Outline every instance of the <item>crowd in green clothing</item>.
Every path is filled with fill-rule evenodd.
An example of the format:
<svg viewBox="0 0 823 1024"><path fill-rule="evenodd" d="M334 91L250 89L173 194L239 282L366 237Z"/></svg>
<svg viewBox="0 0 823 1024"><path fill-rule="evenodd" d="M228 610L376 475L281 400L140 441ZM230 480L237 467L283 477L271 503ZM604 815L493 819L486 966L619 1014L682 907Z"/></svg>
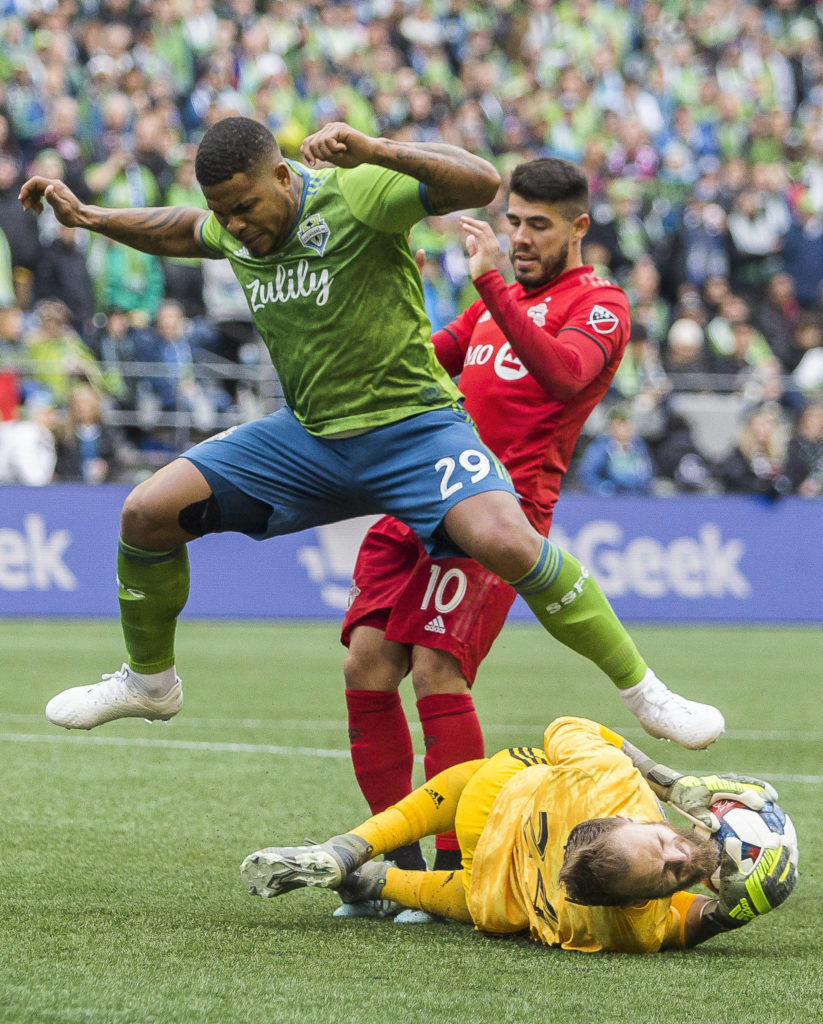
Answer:
<svg viewBox="0 0 823 1024"><path fill-rule="evenodd" d="M591 176L598 230L612 274L624 278L639 255L651 255L664 270L661 291L671 306L682 284L702 285L706 276L726 276L742 291L757 289L780 263L783 238L804 202L817 218L823 210L823 130L820 65L823 22L817 6L794 0L765 4L712 0L688 3L587 0L498 0L493 5L457 0L339 2L159 0L60 0L44 5L5 0L0 58L0 148L18 160L21 175L44 149L63 165L63 177L86 198L116 206L193 200L190 185L175 181L175 168L208 124L229 112L255 116L270 126L286 152L296 156L301 139L324 121L341 118L367 133L419 140L452 141L492 159L504 170L519 159L550 153L583 162ZM159 304L157 267L114 256L103 281L107 252L91 254L99 307L143 295L150 315ZM803 272L800 305L814 304L822 270L793 251L784 257ZM457 258L446 268L446 288L459 303L461 270ZM774 239L775 204L783 205ZM437 247L456 248L448 234Z"/></svg>
<svg viewBox="0 0 823 1024"><path fill-rule="evenodd" d="M823 388L820 285L823 280L823 7L805 0L493 0L312 0L49 0L0 0L0 232L0 305L20 304L31 328L37 299L60 298L72 308L75 331L99 358L93 319L124 312L150 328L164 299L176 299L194 324L208 318L199 266L141 255L100 238L61 239L53 217L23 223L12 205L19 181L34 170L60 176L84 199L112 206L204 203L193 179L192 151L205 128L228 113L253 116L271 127L286 154L297 157L303 137L329 120L344 120L366 133L419 141L452 142L491 159L505 175L520 160L554 154L582 163L591 182L593 222L584 256L629 291L639 338L615 383L620 398L633 401L689 382L732 391L767 385L776 375L795 381L781 401L790 418ZM473 296L462 245L453 217L419 225L411 240L430 257L423 274L428 309L435 328L452 318ZM83 310L53 282L78 250L89 273ZM505 219L499 201L486 210L505 244ZM11 185L4 178L3 164L14 168ZM55 271L43 285L43 263Z"/></svg>

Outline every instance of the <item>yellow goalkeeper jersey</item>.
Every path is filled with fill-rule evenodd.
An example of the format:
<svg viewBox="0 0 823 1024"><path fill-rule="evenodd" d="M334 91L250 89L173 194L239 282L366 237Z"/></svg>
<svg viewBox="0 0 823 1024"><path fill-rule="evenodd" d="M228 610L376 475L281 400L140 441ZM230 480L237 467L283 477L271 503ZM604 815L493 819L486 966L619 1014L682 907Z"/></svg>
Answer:
<svg viewBox="0 0 823 1024"><path fill-rule="evenodd" d="M685 915L695 896L684 892L635 907L586 907L567 902L558 878L567 837L574 826L587 819L620 815L638 821L666 820L655 797L628 757L604 737L597 722L568 717L555 720L545 732L544 747L549 763L524 769L507 782L494 802L474 853L467 898L470 913L478 929L499 934L528 930L535 941L580 951L654 952L664 947L683 946Z"/></svg>

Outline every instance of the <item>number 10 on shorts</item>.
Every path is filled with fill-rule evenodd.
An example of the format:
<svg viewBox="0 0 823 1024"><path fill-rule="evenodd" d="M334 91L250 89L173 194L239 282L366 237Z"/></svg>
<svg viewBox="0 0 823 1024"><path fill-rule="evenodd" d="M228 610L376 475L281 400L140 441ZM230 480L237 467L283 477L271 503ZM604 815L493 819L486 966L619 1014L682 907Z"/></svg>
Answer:
<svg viewBox="0 0 823 1024"><path fill-rule="evenodd" d="M467 581L466 574L460 568L450 568L444 572L442 567L433 562L430 567L430 578L420 606L422 610L426 610L433 600L435 610L439 613L447 613L452 611L459 605L466 593L467 587Z"/></svg>

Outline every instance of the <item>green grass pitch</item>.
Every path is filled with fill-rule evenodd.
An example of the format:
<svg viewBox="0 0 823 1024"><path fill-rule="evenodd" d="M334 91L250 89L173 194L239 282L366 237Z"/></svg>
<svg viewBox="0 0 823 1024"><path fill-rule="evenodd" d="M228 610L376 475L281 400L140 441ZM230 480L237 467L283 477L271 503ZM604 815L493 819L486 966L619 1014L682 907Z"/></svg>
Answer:
<svg viewBox="0 0 823 1024"><path fill-rule="evenodd" d="M113 722L87 734L56 730L41 716L46 699L66 686L94 680L122 662L122 642L116 622L0 622L0 1021L134 1024L360 1024L497 1024L819 1024L823 1019L823 798L823 637L815 629L637 628L632 631L647 659L673 688L722 707L728 732L709 752L688 752L645 736L598 671L530 626L507 627L481 671L474 694L490 752L513 743L539 743L545 723L560 714L578 714L604 721L674 768L746 771L773 779L800 835L801 876L797 891L782 909L738 932L687 952L643 957L571 954L517 941L492 940L459 925L412 926L332 919L334 895L306 890L270 902L247 896L237 872L241 858L259 846L323 838L367 816L348 761L341 672L342 654L334 625L182 621L178 634L178 668L184 679L187 706L169 725ZM412 713L411 687L403 698Z"/></svg>

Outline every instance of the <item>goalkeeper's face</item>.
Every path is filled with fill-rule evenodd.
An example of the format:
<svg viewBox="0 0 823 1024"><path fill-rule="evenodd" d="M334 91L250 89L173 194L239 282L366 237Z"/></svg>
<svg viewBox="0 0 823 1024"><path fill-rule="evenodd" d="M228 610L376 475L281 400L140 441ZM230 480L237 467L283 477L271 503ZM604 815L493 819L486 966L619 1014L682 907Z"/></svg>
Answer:
<svg viewBox="0 0 823 1024"><path fill-rule="evenodd" d="M628 822L614 832L612 838L615 845L621 846L628 859L628 868L624 876L626 899L646 899L660 898L688 888L713 874L718 862L718 850L714 842L687 828L676 828L662 822L647 823Z"/></svg>
<svg viewBox="0 0 823 1024"><path fill-rule="evenodd" d="M528 200L512 192L509 197L507 217L511 231L509 253L516 280L529 292L542 287L568 269L582 265L581 242L589 226L588 214L581 214L572 220L567 219L568 211L559 204Z"/></svg>

